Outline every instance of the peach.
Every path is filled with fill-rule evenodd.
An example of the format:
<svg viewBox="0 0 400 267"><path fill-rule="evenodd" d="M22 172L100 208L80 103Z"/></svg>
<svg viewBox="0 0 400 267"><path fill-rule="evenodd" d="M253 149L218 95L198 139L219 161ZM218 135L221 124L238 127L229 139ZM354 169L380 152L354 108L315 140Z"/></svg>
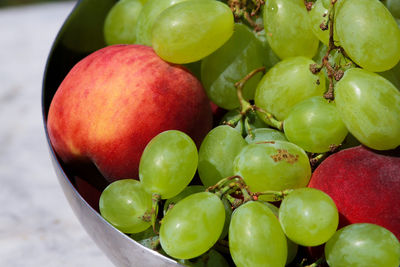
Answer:
<svg viewBox="0 0 400 267"><path fill-rule="evenodd" d="M138 179L138 168L140 157L146 145L154 136L163 131L173 129L180 130L188 134L199 145L203 138L212 126L212 113L209 101L200 82L184 67L168 63L159 58L150 47L138 45L114 45L99 50L84 58L71 69L59 87L50 105L47 124L50 140L58 156L67 164L72 164L89 162L94 163L102 174L110 181L125 178Z"/></svg>
<svg viewBox="0 0 400 267"><path fill-rule="evenodd" d="M337 206L340 216L340 227L353 223L372 223L377 224L386 228L400 238L400 211L399 207L400 199L400 157L396 156L396 151L391 151L392 155L386 155L381 152L374 151L362 146L359 146L351 148L345 149L330 156L321 163L315 170L309 183L309 187L317 188L325 192L332 197Z"/></svg>

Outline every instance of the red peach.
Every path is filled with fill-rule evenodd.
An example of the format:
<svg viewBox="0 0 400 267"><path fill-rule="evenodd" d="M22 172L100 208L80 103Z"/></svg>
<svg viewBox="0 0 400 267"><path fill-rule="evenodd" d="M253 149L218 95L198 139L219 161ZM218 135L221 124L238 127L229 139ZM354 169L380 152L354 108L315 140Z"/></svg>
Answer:
<svg viewBox="0 0 400 267"><path fill-rule="evenodd" d="M310 181L309 186L323 191L330 195L336 204L340 215L340 227L353 223L372 223L377 224L386 228L400 238L400 157L392 155L385 155L361 146L351 148L342 150L330 156L319 165L314 172Z"/></svg>
<svg viewBox="0 0 400 267"><path fill-rule="evenodd" d="M125 178L138 179L138 168L140 157L146 145L154 136L163 131L173 129L180 130L188 134L199 145L203 138L212 127L212 113L209 101L200 82L186 69L178 65L168 63L159 58L150 47L138 45L115 45L98 50L80 61L69 72L59 87L50 105L47 124L50 140L56 152L65 163L85 162L92 161L109 181Z"/></svg>

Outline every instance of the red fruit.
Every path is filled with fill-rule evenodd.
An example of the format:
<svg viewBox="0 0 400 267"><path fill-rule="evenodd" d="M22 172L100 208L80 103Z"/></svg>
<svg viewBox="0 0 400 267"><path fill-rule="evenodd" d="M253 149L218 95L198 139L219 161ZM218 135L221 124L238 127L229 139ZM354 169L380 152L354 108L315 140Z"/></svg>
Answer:
<svg viewBox="0 0 400 267"><path fill-rule="evenodd" d="M138 179L138 167L141 155L146 145L154 136L163 131L173 129L180 130L188 134L199 145L203 138L212 127L212 113L209 101L200 82L187 70L181 66L168 63L159 58L150 47L138 45L115 45L98 50L76 64L62 82L55 95L50 106L47 125L51 142L55 150L64 162L71 164L78 162L93 162L104 176L110 181L125 178Z"/></svg>
<svg viewBox="0 0 400 267"><path fill-rule="evenodd" d="M377 224L386 228L400 238L400 157L384 155L368 149L362 146L346 149L338 152L330 156L320 164L314 172L310 181L309 186L323 191L330 195L336 204L340 214L340 227L353 223L372 223Z"/></svg>

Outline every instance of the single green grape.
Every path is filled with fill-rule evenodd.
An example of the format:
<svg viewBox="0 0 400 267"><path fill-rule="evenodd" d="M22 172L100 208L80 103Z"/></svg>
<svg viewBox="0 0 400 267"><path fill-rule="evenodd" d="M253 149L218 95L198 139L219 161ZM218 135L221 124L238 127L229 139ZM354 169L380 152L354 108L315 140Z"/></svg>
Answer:
<svg viewBox="0 0 400 267"><path fill-rule="evenodd" d="M310 65L316 63L312 60L304 57L294 57L283 60L270 69L263 77L256 89L255 98L255 105L271 113L279 120L284 120L293 106L299 102L313 96L322 96L325 91L325 78L323 73L313 74L310 70Z"/></svg>
<svg viewBox="0 0 400 267"><path fill-rule="evenodd" d="M105 188L100 197L99 204L100 213L108 222L121 231L125 233L137 233L145 230L150 227L151 223L143 219L143 216L147 213L151 211L152 203L152 195L145 190L143 186L139 181L131 179L122 179L124 180L119 180L112 183Z"/></svg>
<svg viewBox="0 0 400 267"><path fill-rule="evenodd" d="M330 267L374 267L378 266L385 267L398 267L400 263L400 245L395 235L388 230L378 225L366 223L355 223L347 226L337 231L329 241L325 244L325 257Z"/></svg>
<svg viewBox="0 0 400 267"><path fill-rule="evenodd" d="M136 33L136 43L139 44L150 46L152 45L152 30L154 22L156 21L158 17L163 11L169 7L181 2L187 1L189 0L148 0L144 5L137 20Z"/></svg>
<svg viewBox="0 0 400 267"><path fill-rule="evenodd" d="M242 177L252 192L275 191L304 187L308 184L311 174L311 169L308 157L303 149L294 144L284 141L277 140L263 143L256 143L250 144L243 148L234 161L234 172Z"/></svg>
<svg viewBox="0 0 400 267"><path fill-rule="evenodd" d="M234 32L230 39L221 47L210 55L202 60L201 67L201 72L202 82L209 98L217 105L225 109L230 110L239 107L239 102L236 89L235 84L249 73L255 69L262 67L265 53L261 43L246 25L240 24L235 24L234 28ZM259 73L247 81L243 89L243 97L247 100L254 99L255 89L263 74Z"/></svg>
<svg viewBox="0 0 400 267"><path fill-rule="evenodd" d="M104 24L104 33L105 41L108 45L119 44L134 44L136 41L136 26L139 15L146 0L121 0L114 5L107 15Z"/></svg>
<svg viewBox="0 0 400 267"><path fill-rule="evenodd" d="M197 169L198 155L197 149L195 144L191 138L183 132L175 130L169 130L161 133L154 137L146 146L140 160L139 167L139 177L144 186L149 192L161 195L162 199L172 198L181 192L191 181Z"/></svg>
<svg viewBox="0 0 400 267"><path fill-rule="evenodd" d="M344 1L336 15L335 20L336 31L341 45L344 49L349 57L364 69L374 72L382 72L390 69L396 65L400 59L400 30L395 20L391 14L379 0L354 0L350 1Z"/></svg>
<svg viewBox="0 0 400 267"><path fill-rule="evenodd" d="M177 195L171 198L167 199L164 205L164 209L163 210L165 215L169 209L174 208L172 207L181 200L190 195L195 193L202 192L206 190L206 187L201 185L190 185L185 188Z"/></svg>
<svg viewBox="0 0 400 267"><path fill-rule="evenodd" d="M297 56L304 56L310 58L314 56L317 51L319 40L313 33L311 26L310 19L305 8L303 0L266 0L263 12L263 20L267 39L273 51L282 59Z"/></svg>
<svg viewBox="0 0 400 267"><path fill-rule="evenodd" d="M337 207L331 198L325 192L312 188L298 188L288 194L283 200L279 209L279 220L284 231L287 237L297 244L304 246L315 246L320 245L329 240L336 231L338 224L339 217Z"/></svg>
<svg viewBox="0 0 400 267"><path fill-rule="evenodd" d="M236 266L240 267L277 266L285 266L287 258L287 241L277 218L269 207L260 202L254 201L250 201L240 206L233 212L229 229L229 249L233 260Z"/></svg>
<svg viewBox="0 0 400 267"><path fill-rule="evenodd" d="M330 103L321 96L316 96L305 100L295 105L291 110L284 122L284 128L285 134L289 141L299 146L308 152L317 153L323 153L329 151L332 146L337 146L341 144L347 135L348 131L340 116L334 102Z"/></svg>
<svg viewBox="0 0 400 267"><path fill-rule="evenodd" d="M207 192L201 192L190 195L178 202L163 218L160 229L160 243L165 252L172 257L180 259L189 259L199 256L209 250L218 240L222 232L225 220L225 214L224 205L221 200L214 194Z"/></svg>
<svg viewBox="0 0 400 267"><path fill-rule="evenodd" d="M277 130L269 128L258 128L253 130L251 134L250 134L245 137L245 141L250 144L253 143L257 143L264 142L273 141L277 140L288 141L284 133L281 132Z"/></svg>
<svg viewBox="0 0 400 267"><path fill-rule="evenodd" d="M379 150L384 150L393 149L400 145L400 93L394 85L379 75L363 69L354 68L346 71L343 77L335 86L335 100L337 108L342 119L351 134L355 136L361 143L371 148Z"/></svg>
<svg viewBox="0 0 400 267"><path fill-rule="evenodd" d="M238 153L247 145L246 141L243 138L234 128L226 125L222 125L214 128L207 134L202 143L199 150L199 155L198 172L203 185L209 187L214 185L224 178L234 175L233 166L233 162Z"/></svg>
<svg viewBox="0 0 400 267"><path fill-rule="evenodd" d="M224 44L233 35L234 21L233 14L230 8L224 3L213 0L203 0L201 1L185 1L172 6L162 12L154 23L152 31L152 45L156 53L163 59L169 62L181 64L193 62L200 60L214 52Z"/></svg>

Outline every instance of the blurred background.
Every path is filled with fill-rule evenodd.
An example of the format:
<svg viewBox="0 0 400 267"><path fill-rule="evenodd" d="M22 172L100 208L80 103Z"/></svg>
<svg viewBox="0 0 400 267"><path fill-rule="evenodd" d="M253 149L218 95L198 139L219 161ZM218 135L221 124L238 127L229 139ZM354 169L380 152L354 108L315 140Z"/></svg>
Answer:
<svg viewBox="0 0 400 267"><path fill-rule="evenodd" d="M63 194L50 161L45 137L41 111L41 90L43 74L48 54L58 31L77 1L45 0L0 0L0 197L0 266L8 267L31 266L48 266L67 267L82 266L111 267L111 263L88 236L73 213Z"/></svg>

